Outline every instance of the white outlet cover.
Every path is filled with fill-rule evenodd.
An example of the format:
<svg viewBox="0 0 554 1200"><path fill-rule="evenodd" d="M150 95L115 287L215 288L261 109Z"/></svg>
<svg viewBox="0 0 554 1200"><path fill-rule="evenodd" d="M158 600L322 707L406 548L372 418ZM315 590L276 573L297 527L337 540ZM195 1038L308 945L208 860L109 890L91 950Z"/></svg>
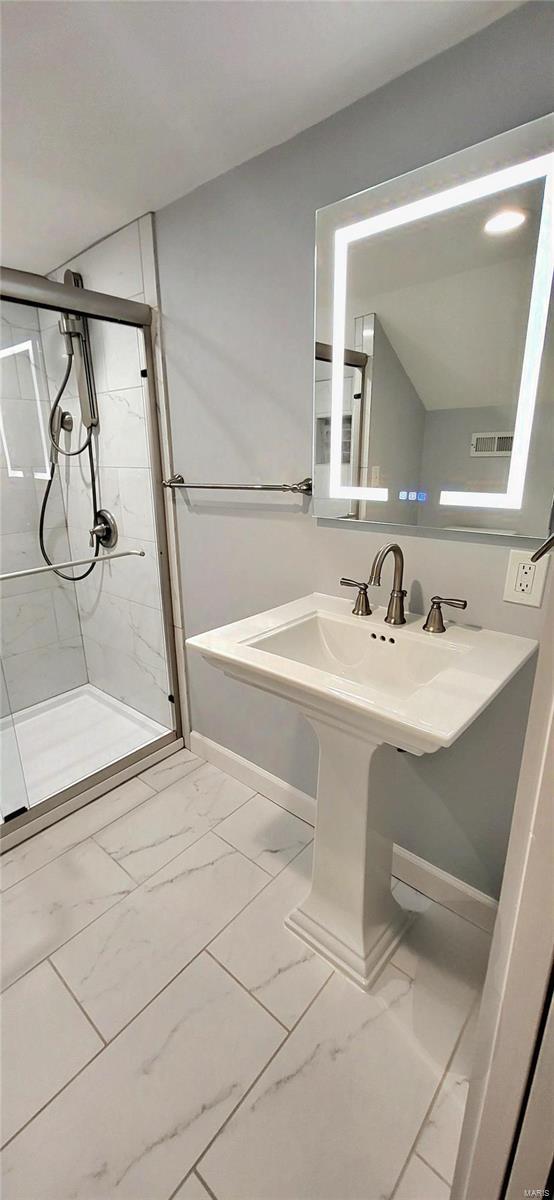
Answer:
<svg viewBox="0 0 554 1200"><path fill-rule="evenodd" d="M530 563L533 551L519 550L510 550L503 599L508 602L539 608L541 606L550 557L546 555L534 565L535 569L532 590L526 593L517 591L516 586L518 572L521 565Z"/></svg>

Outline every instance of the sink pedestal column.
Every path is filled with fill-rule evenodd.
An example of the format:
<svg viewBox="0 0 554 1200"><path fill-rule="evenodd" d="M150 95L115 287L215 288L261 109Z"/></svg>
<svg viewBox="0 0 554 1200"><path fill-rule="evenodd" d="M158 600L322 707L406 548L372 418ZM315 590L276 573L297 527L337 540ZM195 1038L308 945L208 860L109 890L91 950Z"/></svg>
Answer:
<svg viewBox="0 0 554 1200"><path fill-rule="evenodd" d="M372 796L369 785L370 766L379 743L346 728L309 715L309 719L318 736L320 749L313 873L311 890L306 898L288 917L285 924L310 946L358 985L367 989L400 940L411 918L394 900L391 893L392 841L386 833L382 813L384 802Z"/></svg>

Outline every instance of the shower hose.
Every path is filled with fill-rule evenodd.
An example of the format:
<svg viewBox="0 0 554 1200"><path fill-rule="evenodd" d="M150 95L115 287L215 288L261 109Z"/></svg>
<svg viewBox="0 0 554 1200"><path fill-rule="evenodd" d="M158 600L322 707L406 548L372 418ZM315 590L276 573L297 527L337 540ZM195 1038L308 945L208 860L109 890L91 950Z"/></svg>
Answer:
<svg viewBox="0 0 554 1200"><path fill-rule="evenodd" d="M57 453L61 453L68 457L80 456L84 451L88 450L91 480L91 493L93 513L93 526L96 522L97 504L96 473L92 445L92 426L89 426L85 440L77 450L67 451L57 442L53 432L55 415L62 398L71 373L73 362L73 355L68 355L67 366L61 383L51 408L49 419L49 438L56 455L51 457L49 477L42 501L39 523L39 542L42 555L45 561L50 566L54 566L45 548L44 535L44 526L47 507L55 473ZM56 567L52 568L60 578L73 582L81 580L90 575L96 565L94 560L81 575L67 575ZM100 542L96 535L95 540L94 559L98 558Z"/></svg>

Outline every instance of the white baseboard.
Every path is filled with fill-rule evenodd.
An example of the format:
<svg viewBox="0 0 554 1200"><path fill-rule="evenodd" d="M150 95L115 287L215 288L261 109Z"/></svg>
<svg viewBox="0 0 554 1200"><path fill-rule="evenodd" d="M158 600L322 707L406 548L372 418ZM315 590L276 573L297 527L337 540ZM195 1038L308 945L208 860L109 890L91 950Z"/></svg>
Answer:
<svg viewBox="0 0 554 1200"><path fill-rule="evenodd" d="M489 933L493 930L498 904L495 899L432 864L395 843L393 851L393 873L395 877Z"/></svg>
<svg viewBox="0 0 554 1200"><path fill-rule="evenodd" d="M316 802L314 798L289 784L250 761L199 733L192 731L190 737L190 748L193 753L217 766L228 774L265 796L311 825L315 826Z"/></svg>
<svg viewBox="0 0 554 1200"><path fill-rule="evenodd" d="M393 876L488 932L492 932L497 910L497 901L395 843L393 851ZM193 730L190 736L190 747L193 753L217 766L231 776L239 780L313 826L316 819L316 802L314 798L241 756Z"/></svg>

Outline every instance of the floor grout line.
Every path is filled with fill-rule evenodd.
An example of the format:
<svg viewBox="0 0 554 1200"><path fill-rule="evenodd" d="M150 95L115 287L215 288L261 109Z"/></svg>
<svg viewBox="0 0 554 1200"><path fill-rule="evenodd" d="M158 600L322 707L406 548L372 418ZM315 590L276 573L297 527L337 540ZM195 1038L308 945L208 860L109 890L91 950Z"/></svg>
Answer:
<svg viewBox="0 0 554 1200"><path fill-rule="evenodd" d="M123 1032L151 1005L174 981L194 962L200 957L200 955L207 951L209 946L218 938L220 934L224 932L248 907L260 895L264 892L271 883L274 877L268 876L267 882L265 882L258 892L247 901L220 929L218 929L216 933L199 949L195 955L194 955L181 967L179 969L173 977L164 984L162 988L157 992L134 1014L114 1035L114 1036L106 1041L101 1033L100 1035L105 1044L103 1047L107 1049L116 1039L120 1037ZM47 955L46 957L35 964L26 972L22 975L18 977L18 980L14 980L5 990L6 991L17 983L21 979L23 978L42 963L46 961L51 961ZM50 951L50 954L58 953L57 952L62 946L58 946L54 950ZM210 954L210 955L219 966L222 966L214 956ZM234 846L233 849L239 856L241 852L237 850ZM66 945L74 938L70 938L67 942L61 944ZM100 919L99 917L89 924L94 924L96 920ZM279 1024L283 1024L277 1020L279 1018L274 1018ZM65 978L64 980L62 975L61 977L65 984ZM56 968L58 974L61 972ZM116 905L113 905L112 908L116 908ZM73 936L77 937L78 933ZM51 963L52 967L55 964ZM252 998L257 999L256 996ZM207 836L206 834L201 836ZM302 851L298 852L302 854ZM120 904L120 901L116 902ZM92 1020L90 1024L93 1024ZM89 926L83 927L88 928ZM245 855L241 857L246 857ZM295 861L293 859L291 862ZM109 909L105 911L110 911ZM231 972L226 972L229 974ZM269 1014L272 1016L274 1014ZM64 1090L63 1088L59 1090ZM98 1052L101 1053L101 1051Z"/></svg>
<svg viewBox="0 0 554 1200"><path fill-rule="evenodd" d="M414 1156L418 1158L422 1162L450 1189L452 1185L438 1170L436 1167L425 1158L422 1153L414 1149Z"/></svg>
<svg viewBox="0 0 554 1200"><path fill-rule="evenodd" d="M135 885L129 888L123 893L118 895L117 899L89 922L84 925L63 942L49 949L42 958L38 960L4 987L0 991L1 996L22 979L26 977L37 967L49 959L54 954L63 947L69 944L71 941L93 925L111 910L115 908L137 890L137 884L130 880ZM78 845L85 845L87 841L93 842L91 838L88 838ZM97 849L102 849L98 844ZM72 850L77 847L71 847ZM113 860L110 861L116 865Z"/></svg>
<svg viewBox="0 0 554 1200"><path fill-rule="evenodd" d="M51 956L67 945L81 934L85 929L89 928L99 920L108 912L115 908L126 900L130 895L141 887L143 887L161 871L172 862L180 856L177 854L174 859L170 860L157 869L152 875L148 877L140 883L137 883L130 875L129 878L133 886L111 905L91 921L73 934L72 936L52 949L41 959L34 963L25 971L15 979L8 984L4 988L0 989L0 995L7 991L23 978L30 974L33 970L44 962L50 960L50 956ZM279 877L287 867L291 866L307 847L313 843L308 841L297 853L275 877L271 875L261 867L258 868L268 877L267 881L251 899L247 901L245 905L212 937L205 945L202 950L206 949L218 937L220 933L223 933L234 920L245 911L246 908L268 887L271 882ZM184 853L194 845L198 844L201 840L209 834L213 834L219 838L223 842L231 848L234 852L238 854L246 860L252 863L256 866L260 866L251 859L250 859L230 843L225 841L217 832L217 825L204 834L200 835L196 841L179 853ZM76 846L83 845L88 841L92 842L94 839L94 835L89 835L80 842L75 845L70 847L64 854L76 849ZM120 866L115 859L97 843L96 844L116 865ZM411 979L412 977L400 967L395 968ZM147 1005L146 1005L135 1015L139 1015ZM155 999L157 995L162 994L159 991L151 1000ZM141 807L146 801L144 801L137 807ZM177 978L179 972L172 978ZM201 951L193 957L196 958ZM51 865L48 862L45 867ZM114 1037L119 1035L120 1030ZM24 880L19 881L23 884ZM63 854L57 858L63 857ZM129 874L125 870L125 874ZM146 799L151 799L151 796ZM194 961L194 958L189 961ZM134 1020L134 1017L129 1020ZM58 861L57 859L51 861ZM389 962L393 960L390 958ZM16 886L15 884L10 887ZM127 1028L125 1026L121 1028ZM29 876L24 878L29 878ZM11 889L6 889L7 891ZM32 873L36 874L37 872ZM147 1002L151 1003L152 1001Z"/></svg>
<svg viewBox="0 0 554 1200"><path fill-rule="evenodd" d="M108 1043L88 1013L72 990L70 986L67 982L51 959L47 958L46 960L56 975L94 1031L103 1043L103 1049Z"/></svg>
<svg viewBox="0 0 554 1200"><path fill-rule="evenodd" d="M194 763L193 771L197 765L202 765L205 761L195 754L187 747L183 745L180 749L160 760L144 771L142 775L138 777L157 793L166 790L188 774L189 773L185 770L182 775L177 775L175 779L170 784L166 784L162 787L156 787L151 783L144 779L144 776L154 771L158 768L167 767L169 770L173 758L180 754L185 753L191 757L183 759L182 765L185 767Z"/></svg>
<svg viewBox="0 0 554 1200"><path fill-rule="evenodd" d="M468 1014L463 1022L459 1033L440 1079L437 1084L429 1104L401 1170L388 1200L394 1200L399 1186L407 1170L410 1160L414 1154L421 1158L417 1151L417 1146L422 1133L430 1115L441 1088L449 1071L456 1052L478 1002L478 995L469 1008Z"/></svg>
<svg viewBox="0 0 554 1200"><path fill-rule="evenodd" d="M228 817L222 817L217 820L215 824L202 832L197 834L192 841L183 848L178 851L152 872L139 881L137 881L123 865L121 861L113 854L98 842L97 844L101 846L117 865L121 867L128 874L133 881L136 887L140 887L147 883L151 879L159 872L176 860L179 856L190 849L206 836L211 833L216 833L219 823ZM226 815L231 816L248 802L249 797L247 800L241 802L233 812ZM118 819L122 819L128 814L122 814L122 818L118 818L111 824L116 824ZM92 834L92 838L96 841L96 834ZM155 795L161 795L164 793L160 792L159 793L155 793ZM130 816L136 810L131 810ZM236 850L237 848L233 846L232 849ZM226 845L231 845L228 841ZM140 849L136 852L140 853ZM243 857L247 858L244 854ZM220 840L224 840L222 837ZM150 801L151 797L148 798Z"/></svg>
<svg viewBox="0 0 554 1200"><path fill-rule="evenodd" d="M206 1182L203 1177L200 1173L197 1168L191 1173L196 1175L200 1182L207 1192L209 1197L213 1200L218 1200L214 1192Z"/></svg>
<svg viewBox="0 0 554 1200"><path fill-rule="evenodd" d="M253 1000L262 1008L264 1012L280 1025L288 1035L290 1029L264 1004L259 999L242 981L229 970L229 968L219 961L213 952L206 946L204 951L216 965L226 972L235 983Z"/></svg>
<svg viewBox="0 0 554 1200"><path fill-rule="evenodd" d="M99 1035L104 1044L92 1058L86 1063L43 1105L29 1119L25 1124L4 1143L2 1149L6 1148L16 1138L32 1123L85 1071L137 1020L140 1015L146 1011L165 990L204 953L208 953L210 958L222 968L222 964L207 950L212 942L242 914L257 897L269 887L273 877L269 877L268 880L256 895L249 900L198 952L169 981L115 1034L113 1038L106 1042L102 1035L78 1001L77 1003L92 1026ZM212 1138L202 1150L192 1167L180 1181L167 1200L173 1200L183 1183L191 1176L196 1173L204 1186L208 1187L198 1169L198 1165L226 1126L230 1121L268 1068L287 1043L294 1032L298 1027L326 987L337 973L331 969L331 973L314 995L309 1003L289 1030L284 1026L285 1037L258 1073L251 1084ZM459 1042L475 1006L472 1006L455 1046L443 1076L437 1088L409 1154L403 1169L395 1185L394 1190L389 1199L393 1199L424 1124L431 1108L436 1094L441 1086ZM60 973L48 958L40 961L49 961L72 997L76 999ZM256 997L237 980L227 969L223 968L231 978L259 1003ZM281 1021L261 1005L278 1024L282 1025ZM307 847L303 847L295 857L299 856ZM209 1191L210 1196L214 1194Z"/></svg>
<svg viewBox="0 0 554 1200"><path fill-rule="evenodd" d="M1 1148L3 1151L46 1110L66 1089L104 1053L107 1048L105 1043L71 1078L54 1093L21 1127L18 1131L10 1136L3 1144Z"/></svg>
<svg viewBox="0 0 554 1200"><path fill-rule="evenodd" d="M114 818L91 833L87 834L70 845L63 848L59 853L54 855L44 863L5 888L1 891L0 895L4 895L15 887L47 867L52 863L57 861L67 853L86 841L94 838L96 834L101 832L113 824L123 816L128 814L123 812L119 817ZM57 825L62 825L64 821L85 812L88 807L96 802L92 799L89 803L62 818L51 826L46 827L44 830L39 830L32 836L6 852L6 857L21 846L29 845L43 834L47 834L50 829L55 829ZM137 804L129 809L128 813L136 811L151 799L153 795L159 794L146 783L143 785L151 789L152 795L146 796ZM114 789L96 798L100 800L116 791L120 787L126 786L126 784L138 780L142 783L144 782L140 776L135 776L121 784L117 785ZM0 856L0 876L2 872L2 860L4 856Z"/></svg>
<svg viewBox="0 0 554 1200"><path fill-rule="evenodd" d="M132 884L131 892L137 889L140 885L137 881L123 865L122 863L117 861L96 839L94 834L87 840L94 841L98 848L104 851L115 865L121 870L122 870Z"/></svg>
<svg viewBox="0 0 554 1200"><path fill-rule="evenodd" d="M80 935L83 931L91 926L109 911L114 908L121 903L123 903L125 899L135 891L144 886L148 883L167 866L170 865L170 862L174 862L179 856L179 854L177 854L174 859L169 860L168 863L165 863L143 881L139 883L131 877L125 869L121 867L125 874L129 879L132 887L127 890L122 896L106 909L91 921L78 930L67 939L54 948L48 951L48 954L44 955L44 957L36 962L24 972L20 975L16 979L11 981L5 988L2 988L0 994L5 991L6 991L21 979L30 973L34 968L38 966L48 958L59 950L64 946L68 945L72 940ZM83 840L75 845L70 847L69 850L64 851L64 854L58 856L58 859L51 861L58 861L59 858L63 857L65 853L68 853L77 848L77 846L81 846L86 844L86 842L94 842L94 835L88 835ZM217 836L216 832L217 826L214 826L213 829L206 831L206 833L199 835L195 842L185 848L185 850L181 851L180 854L183 854L194 845L201 841L203 837L213 834ZM276 876L272 876L266 871L261 867L259 869L264 873L262 874L267 875L267 883L264 883L263 887L259 889L259 892L255 894L257 895L266 888L273 878L276 878ZM95 842L95 845L117 866L121 866L99 843ZM224 843L230 846L231 849L242 857L247 861L252 862L253 860L247 858L247 856L242 854L238 849L227 842ZM229 923L236 918L234 917L218 932L223 932L223 928L227 928L227 924L231 924ZM50 865L50 863L46 863L43 868L38 869L40 870L44 869ZM17 885L10 885L10 889L6 889L6 892ZM246 905L243 906L244 909L252 901L249 900ZM143 802L144 803L148 801L144 801L137 807L141 807ZM23 880L19 881L21 883L25 882L24 878ZM294 858L290 860L291 864L294 860ZM151 800L151 797L148 797L147 800ZM219 838L223 843L224 839ZM211 938L210 942L215 939ZM236 916L240 915L237 912ZM295 858L299 856L296 854ZM32 874L38 873L37 871ZM239 911L242 912L243 908ZM253 900L256 897L252 897ZM29 878L30 876L24 877ZM227 818L222 818L223 820ZM211 943L206 943L207 945ZM247 801L243 802L246 803ZM301 853L302 851L298 852Z"/></svg>
<svg viewBox="0 0 554 1200"><path fill-rule="evenodd" d="M277 878L273 875L256 860L242 851L238 851L246 858L271 878ZM239 849L220 832L216 835L227 845L235 850Z"/></svg>
<svg viewBox="0 0 554 1200"><path fill-rule="evenodd" d="M139 1008L137 1013L134 1013L128 1021L126 1021L126 1024L121 1026L120 1030L114 1034L113 1038L109 1038L106 1043L106 1048L114 1042L115 1042L116 1038L119 1038L124 1031L133 1024L133 1020L135 1022L140 1014L145 1012L146 1008L149 1008L153 1001L157 1000L158 996L161 996L165 989L169 988L170 984L175 982L175 980L181 976L182 972L187 970L187 967L191 966L195 960L200 959L200 954L204 954L206 951L216 939L221 934L238 918L239 918L249 905L253 904L253 901L258 899L258 897L261 893L265 892L266 888L269 888L270 884L275 876L267 876L267 881L263 887L259 888L258 892L249 898L236 913L234 913L234 916L229 918L228 922L221 926L221 929L218 929L213 936L209 938L209 941L205 942L204 946L199 949L197 953L193 954L192 958L185 962L174 975L169 979L167 983L164 983L163 987L157 991L155 995L151 996L150 1000L147 1000L143 1007ZM218 967L224 965L216 959L214 955L210 954L210 958L217 962ZM50 950L50 954L56 954L61 947L56 947L56 950ZM234 845L233 849L236 854L241 854L241 853ZM24 974L29 974L35 967L30 967L28 972L27 970ZM283 1025L283 1022L278 1020L278 1018L275 1018L279 1025ZM296 859L303 852L299 850L299 854L296 854ZM67 946L68 942L63 942L64 946ZM68 941L73 941L73 938L68 938ZM253 1000L257 1000L257 997L253 996ZM206 838L207 834L203 834L204 838ZM242 853L242 857L246 859L246 857ZM291 859L291 863L293 863L295 859ZM47 960L41 959L41 963ZM35 966L41 965L36 962ZM19 976L20 979L23 979L23 976ZM10 984L10 988L12 988L13 984ZM248 995L251 995L251 992L248 992ZM14 983L18 982L17 978ZM201 837L197 840L201 841ZM248 859L248 863L252 861ZM112 907L114 908L117 906L113 905ZM95 924L95 922L91 922L91 924ZM85 928L89 928L89 926L85 926ZM78 934L74 935L74 936L78 937ZM230 974L230 970L226 973ZM265 1007L263 1003L261 1007ZM287 1026L283 1026L283 1028L287 1028ZM270 1014L272 1017L273 1015L271 1012ZM144 886L141 883L140 886ZM95 918L97 920L101 918ZM228 970L225 967L224 970ZM152 878L154 876L149 876ZM261 1001L256 1001L259 1003ZM269 1012L269 1009L266 1010Z"/></svg>
<svg viewBox="0 0 554 1200"><path fill-rule="evenodd" d="M70 845L63 848L58 854L54 854L53 856L40 866L29 872L21 878L0 891L0 895L4 895L10 890L45 868L55 861L62 857L77 846L88 840L96 840L96 836L117 823L117 821L121 820L126 817L131 815L140 809L155 796L160 796L171 787L178 783L183 779L188 778L200 767L206 765L213 765L197 756L193 756L197 760L195 767L190 771L185 771L182 775L177 777L172 783L161 789L157 789L143 779L142 775L133 776L130 780L124 781L124 784L119 784L109 792L105 793L101 796L96 798L101 800L113 792L117 791L119 787L124 787L128 783L133 782L136 780L149 789L152 794L145 797L126 811L113 818L102 825L92 832L87 833L84 837L78 839ZM64 820L69 820L71 817L76 816L80 813L85 811L89 806L95 803L95 800L91 800L88 804L83 806L82 809L77 809L74 813L70 813L65 817L63 817L57 822L43 830L39 830L30 838L16 846L6 852L6 857L20 847L33 842L35 838L39 838L43 834L47 834L49 829L55 829L57 825L62 825ZM220 820L222 821L233 815L250 800L259 793L252 791L232 812L228 814ZM233 777L229 776L219 768L215 768L223 775L234 782L238 782ZM164 763L171 759L172 755L168 755L167 758L159 761ZM0 878L2 871L2 855L0 855ZM139 886L134 879L135 886ZM147 768L147 770L153 770L152 766L151 768ZM163 868L157 868L158 871ZM180 752L176 750L176 754ZM246 787L249 785L241 785ZM122 870L126 870L123 866ZM186 760L189 762L192 760ZM154 764L156 767L158 764ZM200 837L205 835L199 835ZM114 857L114 861L117 861ZM146 882L144 880L140 882ZM175 858L178 854L174 856ZM145 877L149 878L150 876Z"/></svg>
<svg viewBox="0 0 554 1200"><path fill-rule="evenodd" d="M261 888L234 914L221 928L217 930L215 934L198 950L196 954L181 967L179 969L173 977L164 984L162 988L154 995L129 1019L124 1026L121 1027L113 1037L106 1042L106 1048L114 1042L148 1007L180 976L188 967L200 957L200 955L206 952L214 941L240 916L249 906L251 904L269 887L272 881L275 877L268 876L267 882L265 882ZM209 954L219 966L222 966L213 954ZM246 856L242 856L240 851L236 850L236 848L232 847L233 851L246 859ZM58 949L62 947L57 947L56 950L50 953L56 953ZM295 858L299 856L302 852L301 850L298 855L295 856ZM274 1019L278 1021L278 1018L274 1018ZM284 1026L285 1030L288 1027ZM291 863L295 861L294 858ZM256 996L252 998L257 999ZM91 922L92 925L95 922ZM73 939L69 939L70 942ZM30 968L31 971L34 968ZM279 1024L283 1024L280 1021ZM291 1032L288 1029L287 1032ZM27 974L31 972L26 972ZM226 972L229 974L231 972ZM274 1014L269 1014L272 1016ZM34 965L38 965L38 963ZM294 1028L295 1026L291 1027Z"/></svg>
<svg viewBox="0 0 554 1200"><path fill-rule="evenodd" d="M286 1036L267 1061L214 1135L203 1149L201 1153L193 1164L192 1171L197 1173L203 1183L204 1179L198 1169L198 1165L206 1155L226 1127L233 1118L241 1106L250 1094L265 1072L273 1062L277 1056L289 1042L290 1038L294 1032L335 974L334 970L320 987L306 1008L292 1027L286 1032ZM186 1175L180 1182L178 1186L167 1200L172 1200L187 1177Z"/></svg>
<svg viewBox="0 0 554 1200"><path fill-rule="evenodd" d="M153 997L136 1013L128 1021L110 1040L106 1041L98 1029L97 1031L104 1044L92 1058L79 1069L79 1071L58 1090L20 1129L7 1140L4 1146L7 1146L51 1104L72 1084L77 1077L81 1074L115 1042L158 998L173 983L204 953L208 953L210 958L222 968L222 964L209 951L209 947L225 929L227 929L270 885L273 879L278 878L269 876L267 881L259 891L249 900L242 907L197 953L185 964L180 969ZM172 1200L176 1193L188 1177L195 1173L198 1164L205 1155L210 1147L233 1116L268 1067L280 1051L287 1043L290 1037L299 1025L332 978L337 973L332 969L330 974L312 998L309 1003L289 1030L284 1025L285 1035L282 1041L261 1070L256 1077L253 1082L241 1098L209 1143L205 1146L192 1168L179 1182L175 1190L167 1200ZM54 968L71 995L73 995L65 980L58 970ZM307 848L304 846L287 866L291 865L303 852ZM259 1003L256 997L237 980L240 986ZM96 1029L96 1027L84 1009L82 1010L92 1026ZM282 1026L282 1022L267 1010L266 1011ZM40 962L49 961L51 966L55 966L48 957ZM228 970L227 972L233 980L234 978ZM204 1184L204 1181L198 1172L200 1179ZM395 1192L398 1185L398 1180L395 1186ZM24 974L29 974L33 968ZM454 1054L457 1047L457 1043L453 1052ZM423 1124L425 1122L427 1115L426 1113ZM392 1193L390 1199L391 1200L394 1193ZM77 1000L80 1008L82 1007ZM35 966L39 966L38 962ZM50 952L55 954L55 951ZM18 977L23 979L23 976ZM13 983L8 986L13 986ZM265 1006L260 1006L265 1009ZM241 852L235 851L240 854ZM18 982L17 979L14 983Z"/></svg>
<svg viewBox="0 0 554 1200"><path fill-rule="evenodd" d="M216 836L242 858L252 863L267 876L267 880L255 895L250 898L205 944L190 960L181 967L171 979L167 981L161 989L147 1001L113 1037L107 1041L98 1029L59 971L52 962L50 955L56 953L62 946L66 945L103 916L121 903L139 887L145 885L167 866L190 848L189 846L169 860L139 884L130 877L133 887L101 914L79 930L59 946L49 952L40 962L48 961L54 971L85 1017L102 1041L103 1045L91 1059L46 1102L5 1144L7 1146L52 1103L81 1074L115 1041L142 1015L162 994L172 984L186 971L204 952L244 991L283 1029L285 1036L276 1049L258 1073L253 1081L243 1094L238 1102L212 1138L203 1149L201 1153L187 1173L179 1183L169 1199L170 1200L175 1196L185 1181L195 1175L206 1189L209 1195L215 1200L214 1194L206 1183L197 1166L207 1154L211 1147L244 1103L256 1085L284 1047L294 1032L335 974L333 970L312 998L309 1003L294 1023L290 1029L256 997L222 962L221 964L209 948L215 940L239 918L258 898L270 885L272 881L277 881L285 870L308 848L312 839L300 847L296 854L281 869L275 876L271 874L257 862L231 843L222 835L217 832L218 826L217 824L201 835L190 845L194 845L210 833ZM437 1177L449 1187L448 1183L440 1174L416 1149L421 1134L437 1096L443 1084L466 1027L474 1010L475 1005L472 1005L458 1037L444 1072L434 1092L428 1108L419 1128L409 1153L391 1194L390 1200L396 1195L400 1182L404 1175L410 1160L414 1154L432 1170ZM161 795L180 780L178 779L159 791L151 787L152 786L141 779L153 794L146 797L138 804L98 829L94 833L98 833L127 816L131 817L134 813L156 795ZM90 834L85 837L43 865L45 867L56 861L78 845L82 845L89 841L95 841L95 834ZM263 795L263 793L252 792L233 812L237 812L256 795ZM412 976L392 962L392 956L382 968L392 963L399 972L411 980ZM8 985L8 989L40 964L37 962L26 972ZM127 875L129 873L100 844L96 843ZM43 868L39 868L25 877L17 883L23 883L25 879L36 873ZM6 890L10 890L18 884L11 884ZM312 826L308 822L304 822L311 830ZM199 759L199 765L203 764L205 760ZM187 778L186 774L180 778ZM434 900L432 904L438 904Z"/></svg>
<svg viewBox="0 0 554 1200"><path fill-rule="evenodd" d="M79 1076L115 1042L138 1018L161 995L167 988L203 954L207 952L208 948L212 941L240 915L256 897L255 895L245 904L241 910L230 919L222 929L218 931L210 941L197 952L177 973L172 979L168 981L160 991L154 996L115 1034L113 1038L106 1042L101 1033L97 1030L104 1044L92 1058L80 1068L78 1072L69 1080L43 1105L29 1119L21 1128L8 1139L2 1148L6 1147L35 1120L40 1116L42 1112L60 1096L74 1081ZM289 1037L308 1011L326 985L333 976L333 971L318 991L290 1030L283 1026L285 1036L273 1054L258 1074L250 1087L229 1115L214 1137L207 1146L203 1148L202 1153L192 1167L187 1173L179 1182L175 1190L168 1199L171 1200L182 1185L189 1176L195 1173L197 1164L207 1151L214 1140L230 1119L242 1101L261 1076L266 1068L275 1057L278 1052L286 1043ZM272 877L269 877L267 882L256 895L260 895L271 883ZM219 967L223 966L210 953L209 956ZM282 1024L274 1015L265 1010L278 1024ZM250 995L252 994L241 984L240 986ZM85 1014L93 1027L96 1028L93 1023L85 1012ZM68 990L73 997L73 994L68 986ZM66 987L65 980L60 976ZM232 979L231 973L227 971ZM50 960L40 960L44 962ZM59 975L59 970L55 972ZM203 1178L200 1182L204 1183ZM253 996L252 999L258 999ZM40 965L37 962L36 966ZM262 1009L265 1006L261 1005Z"/></svg>
<svg viewBox="0 0 554 1200"><path fill-rule="evenodd" d="M304 843L300 850L290 859L284 864L276 874L269 872L267 868L263 867L259 861L253 858L242 850L238 851L246 858L260 869L270 876L271 879L276 879L297 856L313 841L313 836L308 842ZM220 832L218 831L217 836L228 845L237 851L238 847L234 844ZM217 832L215 828L213 832ZM230 814L232 817L234 814Z"/></svg>

